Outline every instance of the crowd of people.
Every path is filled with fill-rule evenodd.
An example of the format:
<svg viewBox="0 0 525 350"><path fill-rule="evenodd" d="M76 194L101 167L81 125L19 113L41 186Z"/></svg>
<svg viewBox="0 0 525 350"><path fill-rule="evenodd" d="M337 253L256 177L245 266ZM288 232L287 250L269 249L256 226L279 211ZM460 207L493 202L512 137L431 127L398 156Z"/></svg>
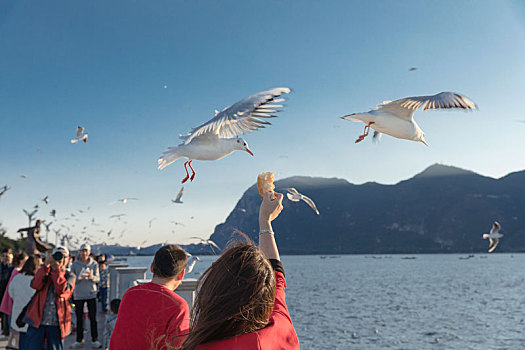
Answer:
<svg viewBox="0 0 525 350"><path fill-rule="evenodd" d="M78 259L71 257L67 248L60 246L54 248L43 260L39 255L28 255L22 252L14 255L8 250L3 252L0 267L0 290L3 296L1 305L3 334L10 336L7 349L60 350L64 348L63 338L75 331L76 340L70 348L84 348L84 316L87 309L92 347L119 350L139 349L186 350L245 349L299 349L299 343L285 301L285 273L279 255L271 222L282 212L282 193L268 193L263 197L259 214L259 243L258 247L245 236L245 242L235 242L200 276L198 290L191 312L186 301L175 292L183 280L187 263L187 253L176 245L164 245L156 253L150 268L153 275L152 281L129 288L121 298L108 301L109 273L104 258L94 256L86 243L79 248ZM97 320L97 294L106 315L103 336L99 339Z"/></svg>

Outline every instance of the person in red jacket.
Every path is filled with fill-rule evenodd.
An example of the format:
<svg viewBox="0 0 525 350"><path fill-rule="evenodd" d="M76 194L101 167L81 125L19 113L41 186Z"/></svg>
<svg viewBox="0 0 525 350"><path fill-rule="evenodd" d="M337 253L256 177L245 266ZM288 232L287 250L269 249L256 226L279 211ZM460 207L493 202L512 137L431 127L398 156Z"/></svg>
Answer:
<svg viewBox="0 0 525 350"><path fill-rule="evenodd" d="M150 350L179 348L184 340L189 328L189 309L185 300L173 292L181 283L184 276L187 260L185 251L176 245L165 245L156 252L150 268L153 273L152 282L139 285L128 289L122 297L115 326L110 341L110 350L122 350L139 349Z"/></svg>
<svg viewBox="0 0 525 350"><path fill-rule="evenodd" d="M252 244L243 244L229 249L205 271L199 280L199 290L192 310L190 332L182 347L183 350L256 349L272 350L283 349L299 349L299 342L285 302L285 289L286 285L283 265L280 261L271 223L283 210L282 201L283 195L279 193L268 193L264 195L259 214L259 248Z"/></svg>
<svg viewBox="0 0 525 350"><path fill-rule="evenodd" d="M42 349L45 341L47 341L47 350L63 350L63 345L62 340L66 337L69 332L71 323L71 309L69 301L72 295L75 283L75 276L65 270L68 263L69 253L67 248L60 246L54 249L52 254L47 256L45 262L37 271L31 283L31 287L36 290L35 294L29 306L23 319L29 326L26 334L25 341L26 349Z"/></svg>

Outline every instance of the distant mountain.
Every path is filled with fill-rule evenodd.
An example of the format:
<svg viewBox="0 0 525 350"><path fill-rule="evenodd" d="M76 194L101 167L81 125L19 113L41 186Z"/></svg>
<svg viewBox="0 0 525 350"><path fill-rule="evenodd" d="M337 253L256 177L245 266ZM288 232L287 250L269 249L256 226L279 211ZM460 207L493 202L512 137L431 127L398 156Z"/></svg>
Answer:
<svg viewBox="0 0 525 350"><path fill-rule="evenodd" d="M157 250L163 245L161 244L157 244L146 247L139 248L131 246L109 245L101 244L96 244L91 246L92 252L96 254L111 254L117 256L123 256L134 255L147 256L154 255ZM209 245L199 244L191 244L187 245L180 245L184 250L191 254L198 255L212 255L218 253L212 249Z"/></svg>
<svg viewBox="0 0 525 350"><path fill-rule="evenodd" d="M314 200L320 212L319 217L303 202L293 203L284 198L284 211L274 223L279 249L283 254L397 253L487 252L488 242L480 236L490 230L493 221L497 220L502 224L504 236L495 252L510 252L525 251L525 171L513 173L499 179L485 177L470 171L450 166L435 164L408 180L402 181L394 185L385 185L374 183L355 185L341 179L297 176L275 181L276 189L284 193L286 188L294 187ZM256 242L258 236L258 210L261 199L254 184L243 195L224 223L217 225L210 239L224 247L228 241L239 236L232 235L233 229L238 228Z"/></svg>

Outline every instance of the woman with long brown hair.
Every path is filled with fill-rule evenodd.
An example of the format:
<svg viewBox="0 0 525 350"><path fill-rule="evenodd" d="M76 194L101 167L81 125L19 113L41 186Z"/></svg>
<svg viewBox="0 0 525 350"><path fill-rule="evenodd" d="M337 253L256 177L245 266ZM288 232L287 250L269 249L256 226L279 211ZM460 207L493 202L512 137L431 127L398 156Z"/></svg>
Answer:
<svg viewBox="0 0 525 350"><path fill-rule="evenodd" d="M240 245L229 249L203 273L199 281L200 287L192 310L190 332L182 348L186 350L247 349L299 349L299 343L285 301L285 290L286 285L283 266L279 259L279 254L272 229L271 222L279 215L283 208L282 203L283 195L279 193L267 193L263 198L259 214L259 247L249 244Z"/></svg>

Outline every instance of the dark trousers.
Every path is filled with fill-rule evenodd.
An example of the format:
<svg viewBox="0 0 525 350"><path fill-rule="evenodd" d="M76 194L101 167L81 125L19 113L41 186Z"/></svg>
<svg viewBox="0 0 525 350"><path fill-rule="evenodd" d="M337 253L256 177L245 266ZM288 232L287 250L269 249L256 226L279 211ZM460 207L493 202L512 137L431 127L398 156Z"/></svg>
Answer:
<svg viewBox="0 0 525 350"><path fill-rule="evenodd" d="M19 350L29 350L31 349L27 347L26 342L27 344L26 336L26 332L19 332L18 349Z"/></svg>
<svg viewBox="0 0 525 350"><path fill-rule="evenodd" d="M108 288L101 287L100 290L100 299L102 306L102 310L103 312L107 312L108 310Z"/></svg>
<svg viewBox="0 0 525 350"><path fill-rule="evenodd" d="M75 308L75 312L77 320L76 338L78 342L82 342L84 333L83 332L83 317L84 303L88 302L87 303L88 311L89 313L90 325L92 340L94 341L98 340L98 333L96 315L96 298L85 300L74 300Z"/></svg>
<svg viewBox="0 0 525 350"><path fill-rule="evenodd" d="M40 327L36 328L29 326L26 334L23 340L24 349L32 350L33 349L43 349L45 344L47 344L46 349L49 350L63 350L63 345L59 326L52 326L40 325ZM46 340L46 343L43 341Z"/></svg>

